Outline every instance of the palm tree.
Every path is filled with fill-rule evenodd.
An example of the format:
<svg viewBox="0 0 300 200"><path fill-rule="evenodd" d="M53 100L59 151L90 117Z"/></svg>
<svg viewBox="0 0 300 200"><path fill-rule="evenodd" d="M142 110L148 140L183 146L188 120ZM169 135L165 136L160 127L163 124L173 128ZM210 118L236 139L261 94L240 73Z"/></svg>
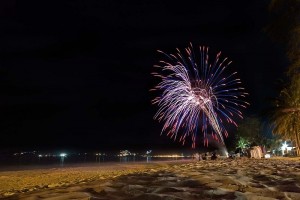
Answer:
<svg viewBox="0 0 300 200"><path fill-rule="evenodd" d="M300 144L300 75L294 76L289 86L281 90L280 94L276 101L275 109L272 116L272 120L274 125L273 133L281 135L283 139L289 139L295 143L296 147L297 155L300 155L300 148L299 150Z"/></svg>
<svg viewBox="0 0 300 200"><path fill-rule="evenodd" d="M237 148L244 149L248 147L249 147L250 143L248 140L242 137L240 137L237 143Z"/></svg>
<svg viewBox="0 0 300 200"><path fill-rule="evenodd" d="M296 144L297 150L297 155L300 155L300 149L299 151L300 141L300 87L300 20L299 22L300 14L300 0L272 0L269 7L270 11L272 14L272 20L266 29L270 36L275 40L284 45L289 62L289 66L286 74L289 82L288 86L281 90L280 94L276 101L275 109L272 115L272 120L274 124L274 128L273 133L281 135L285 139L291 139Z"/></svg>

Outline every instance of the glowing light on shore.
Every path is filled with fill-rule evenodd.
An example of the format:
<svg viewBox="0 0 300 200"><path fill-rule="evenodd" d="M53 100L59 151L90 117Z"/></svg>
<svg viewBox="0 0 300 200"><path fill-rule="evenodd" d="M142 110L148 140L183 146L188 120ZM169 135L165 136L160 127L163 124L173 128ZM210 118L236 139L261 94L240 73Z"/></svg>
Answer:
<svg viewBox="0 0 300 200"><path fill-rule="evenodd" d="M219 52L211 64L208 54L209 47L200 47L198 52L195 52L191 44L190 47L184 49L184 54L178 48L176 54L169 54L159 51L167 57L169 61L160 61L160 65L153 66L161 71L152 73L156 77L161 79L160 83L152 90L157 90L162 92L160 96L156 97L152 102L158 105L159 109L154 117L159 121L163 121L164 125L162 131L175 140L178 136L180 142L185 143L187 137L191 137L192 141L192 147L196 147L197 136L197 132L202 131L204 139L204 145L208 147L208 136L211 135L213 139L224 144L223 134L226 138L229 134L225 128L225 124L232 124L236 126L236 117L243 118L240 108L244 108L249 104L242 99L249 94L245 92L243 87L240 86L241 82L237 77L237 72L231 73L227 73L227 67L232 63L225 58L221 60L221 52Z"/></svg>
<svg viewBox="0 0 300 200"><path fill-rule="evenodd" d="M168 154L164 155L155 155L151 157L165 158L181 158L190 157L192 156L187 156L175 154Z"/></svg>
<svg viewBox="0 0 300 200"><path fill-rule="evenodd" d="M146 153L146 155L150 155L152 152L152 150L147 150Z"/></svg>

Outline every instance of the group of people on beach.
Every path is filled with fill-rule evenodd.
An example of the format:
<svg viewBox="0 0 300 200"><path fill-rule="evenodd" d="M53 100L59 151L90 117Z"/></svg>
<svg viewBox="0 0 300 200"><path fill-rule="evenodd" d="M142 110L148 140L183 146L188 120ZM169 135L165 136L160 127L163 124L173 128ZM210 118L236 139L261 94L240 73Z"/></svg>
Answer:
<svg viewBox="0 0 300 200"><path fill-rule="evenodd" d="M197 161L204 160L210 160L208 159L212 160L216 160L218 158L218 154L217 156L216 152L212 152L211 154L208 152L204 153L198 153L194 154L194 159L199 160Z"/></svg>
<svg viewBox="0 0 300 200"><path fill-rule="evenodd" d="M264 147L260 146L253 146L251 147L246 149L242 149L240 148L235 151L235 157L240 157L257 158L263 158L266 153L266 149Z"/></svg>
<svg viewBox="0 0 300 200"><path fill-rule="evenodd" d="M228 156L229 159L233 159L242 157L255 158L264 158L264 156L266 153L264 147L258 146L253 146L253 147L246 149L240 150L242 149L240 149L233 153L229 153ZM219 158L220 157L215 151L211 153L208 152L204 153L197 153L193 155L194 159L198 161L205 160L215 160Z"/></svg>

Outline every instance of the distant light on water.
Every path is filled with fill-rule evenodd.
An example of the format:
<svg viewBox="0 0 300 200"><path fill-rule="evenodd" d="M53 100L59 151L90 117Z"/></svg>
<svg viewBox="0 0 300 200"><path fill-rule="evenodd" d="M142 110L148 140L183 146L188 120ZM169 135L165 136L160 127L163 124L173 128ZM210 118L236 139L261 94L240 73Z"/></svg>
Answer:
<svg viewBox="0 0 300 200"><path fill-rule="evenodd" d="M151 157L167 158L181 158L188 157L190 156L185 156L181 154L182 155L174 154L167 154L163 155L155 155Z"/></svg>
<svg viewBox="0 0 300 200"><path fill-rule="evenodd" d="M60 153L60 155L58 156L63 157L67 157L67 154L65 153Z"/></svg>

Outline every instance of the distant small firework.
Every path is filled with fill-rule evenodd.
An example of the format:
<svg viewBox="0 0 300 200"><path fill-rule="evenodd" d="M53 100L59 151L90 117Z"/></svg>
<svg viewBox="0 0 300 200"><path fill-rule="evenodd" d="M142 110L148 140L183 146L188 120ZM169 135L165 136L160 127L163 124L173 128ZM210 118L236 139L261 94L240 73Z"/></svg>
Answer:
<svg viewBox="0 0 300 200"><path fill-rule="evenodd" d="M243 118L240 109L245 107L249 104L242 100L248 93L245 92L243 87L240 87L241 81L236 76L237 72L227 74L227 68L231 62L226 58L220 61L221 52L218 53L214 61L210 63L208 53L209 48L200 46L198 51L194 51L192 44L187 48L185 48L183 54L178 48L176 54L167 54L161 51L168 59L168 61L160 61L160 65L153 66L161 70L158 74L157 72L151 73L156 77L162 78L160 82L153 90L158 90L162 92L160 96L155 98L151 103L158 104L159 108L154 118L164 122L162 133L166 132L169 137L176 139L178 135L180 142L185 143L187 137L191 137L192 141L192 147L195 148L197 135L198 130L202 132L204 137L204 145L208 147L208 134L218 142L224 143L223 135L228 136L224 123L237 125L235 121L236 116Z"/></svg>

